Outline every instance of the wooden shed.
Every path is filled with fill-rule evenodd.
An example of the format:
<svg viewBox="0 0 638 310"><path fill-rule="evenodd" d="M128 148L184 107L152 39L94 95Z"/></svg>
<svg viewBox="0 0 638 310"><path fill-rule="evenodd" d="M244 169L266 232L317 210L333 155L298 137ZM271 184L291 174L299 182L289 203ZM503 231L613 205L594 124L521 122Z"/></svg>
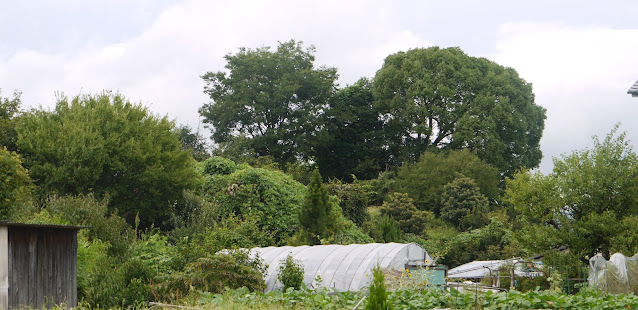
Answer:
<svg viewBox="0 0 638 310"><path fill-rule="evenodd" d="M0 310L28 307L39 309L64 304L69 307L77 307L77 231L83 227L52 225L26 224L11 223L0 221Z"/></svg>

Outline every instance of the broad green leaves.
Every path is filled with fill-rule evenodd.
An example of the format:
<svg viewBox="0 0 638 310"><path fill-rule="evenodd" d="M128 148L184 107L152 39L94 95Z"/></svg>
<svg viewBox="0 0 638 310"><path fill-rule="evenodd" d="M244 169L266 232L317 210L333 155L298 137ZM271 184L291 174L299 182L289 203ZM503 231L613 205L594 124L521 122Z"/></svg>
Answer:
<svg viewBox="0 0 638 310"><path fill-rule="evenodd" d="M555 166L552 174L545 176L540 174L523 171L516 174L513 179L508 180L505 200L514 207L524 228L523 233L518 237L529 250L541 251L563 245L569 246L577 257L583 259L597 252L608 254L613 249L623 250L627 254L634 254L638 249L637 239L632 234L636 232L634 219L638 210L638 158L623 134L616 135L617 126L604 140L594 139L594 148L574 152L554 159Z"/></svg>
<svg viewBox="0 0 638 310"><path fill-rule="evenodd" d="M236 137L244 137L250 140L249 147L259 156L272 156L282 166L307 153L301 154L300 149L308 134L314 131L314 118L327 103L332 94L337 76L335 68L314 68L314 47L303 50L301 42L291 41L278 44L277 51L271 51L269 47L254 49L241 48L238 53L226 56L226 68L229 72L209 72L202 76L206 84L204 92L210 96L211 102L200 109L200 113L204 118L204 122L212 126L214 143L231 142Z"/></svg>
<svg viewBox="0 0 638 310"><path fill-rule="evenodd" d="M514 69L503 67L486 59L470 57L457 48L442 49L433 47L425 49L414 49L388 56L383 66L376 74L373 85L376 106L384 121L387 143L392 153L404 162L416 161L419 155L434 148L471 149L481 158L507 175L522 167L530 169L539 165L541 157L539 143L544 126L545 110L535 104L531 85L520 78Z"/></svg>
<svg viewBox="0 0 638 310"><path fill-rule="evenodd" d="M110 210L116 210L131 222L138 213L144 227L154 222L158 223L167 217L172 204L181 197L182 190L194 186L197 179L193 166L192 156L182 149L177 135L172 132L174 124L166 118L157 117L140 105L132 104L119 94L104 93L99 95L77 96L70 101L64 97L59 99L53 111L36 110L22 116L17 128L18 147L32 176L41 190L41 197L49 193L70 194L84 194L94 192L98 197L109 196Z"/></svg>

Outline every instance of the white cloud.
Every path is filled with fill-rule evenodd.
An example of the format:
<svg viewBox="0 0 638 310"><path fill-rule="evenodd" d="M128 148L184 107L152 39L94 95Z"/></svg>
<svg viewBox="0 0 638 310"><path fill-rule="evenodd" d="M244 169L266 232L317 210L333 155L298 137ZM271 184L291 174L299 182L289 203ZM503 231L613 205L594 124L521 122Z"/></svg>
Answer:
<svg viewBox="0 0 638 310"><path fill-rule="evenodd" d="M179 122L197 126L199 107L207 101L200 76L207 71L223 70L225 54L235 52L240 46L257 47L266 45L275 46L277 41L297 39L317 46L317 64L338 67L342 84L355 82L360 77L374 75L387 55L397 51L432 44L396 21L401 12L399 7L372 5L367 1L351 1L343 3L339 1L316 2L280 1L275 4L263 1L215 1L194 0L180 2L164 9L145 27L138 29L135 35L128 34L115 42L86 38L70 48L58 49L6 49L13 52L0 55L0 85L6 92L17 89L23 92L23 102L32 107L42 106L53 108L55 91L62 91L71 96L81 93L97 93L104 89L119 91L132 100L148 104L154 112L174 118Z"/></svg>
<svg viewBox="0 0 638 310"><path fill-rule="evenodd" d="M592 146L591 135L605 136L610 131L615 123L622 122L621 130L627 131L634 143L638 142L638 124L633 121L638 113L638 101L626 94L627 90L638 77L638 41L634 40L638 35L638 29L618 29L602 27L572 27L561 24L549 23L510 23L502 26L496 53L489 58L501 64L515 68L523 78L533 83L536 96L536 103L547 108L547 118L544 135L541 144L545 158L540 169L547 172L552 168L551 157Z"/></svg>

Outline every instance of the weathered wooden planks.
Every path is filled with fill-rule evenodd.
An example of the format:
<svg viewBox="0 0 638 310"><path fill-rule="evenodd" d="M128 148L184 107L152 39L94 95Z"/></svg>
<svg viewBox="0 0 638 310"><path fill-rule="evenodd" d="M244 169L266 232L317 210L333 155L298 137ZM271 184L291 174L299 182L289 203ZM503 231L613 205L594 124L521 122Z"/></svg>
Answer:
<svg viewBox="0 0 638 310"><path fill-rule="evenodd" d="M77 229L58 229L53 227L7 226L0 225L0 249L2 249L2 228L6 230L6 264L2 259L2 252L0 252L0 306L2 310L27 306L34 308L40 308L63 304L69 307L77 307ZM3 306L2 277L5 273L8 285L5 291L6 300Z"/></svg>

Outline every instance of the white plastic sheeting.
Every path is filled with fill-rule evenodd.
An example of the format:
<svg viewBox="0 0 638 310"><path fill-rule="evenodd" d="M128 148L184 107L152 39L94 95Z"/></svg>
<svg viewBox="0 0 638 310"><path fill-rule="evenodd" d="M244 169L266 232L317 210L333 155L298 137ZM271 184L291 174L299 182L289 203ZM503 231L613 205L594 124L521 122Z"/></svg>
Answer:
<svg viewBox="0 0 638 310"><path fill-rule="evenodd" d="M323 287L340 291L357 291L367 286L371 279L372 270L377 264L382 268L388 268L403 269L408 262L418 265L433 261L430 256L422 247L415 243L406 244L392 243L371 243L369 244L334 245L301 246L297 247L286 246L278 247L254 248L250 250L251 255L258 254L268 266L265 277L266 285L266 292L282 288L277 278L280 262L290 255L304 266L304 282L308 287L315 288ZM321 279L321 283L316 282L318 275Z"/></svg>
<svg viewBox="0 0 638 310"><path fill-rule="evenodd" d="M488 278L495 275L490 272L502 269L510 265L515 264L516 267L514 271L515 276L522 277L535 277L543 275L543 273L535 271L527 266L527 262L520 261L519 259L511 259L507 260L477 261L464 264L449 270L448 271L447 278L468 279L473 279Z"/></svg>
<svg viewBox="0 0 638 310"><path fill-rule="evenodd" d="M601 254L597 254L589 260L589 272L588 281L589 285L611 293L638 293L638 254L631 257L627 257L620 253L616 253L611 256L608 262Z"/></svg>

